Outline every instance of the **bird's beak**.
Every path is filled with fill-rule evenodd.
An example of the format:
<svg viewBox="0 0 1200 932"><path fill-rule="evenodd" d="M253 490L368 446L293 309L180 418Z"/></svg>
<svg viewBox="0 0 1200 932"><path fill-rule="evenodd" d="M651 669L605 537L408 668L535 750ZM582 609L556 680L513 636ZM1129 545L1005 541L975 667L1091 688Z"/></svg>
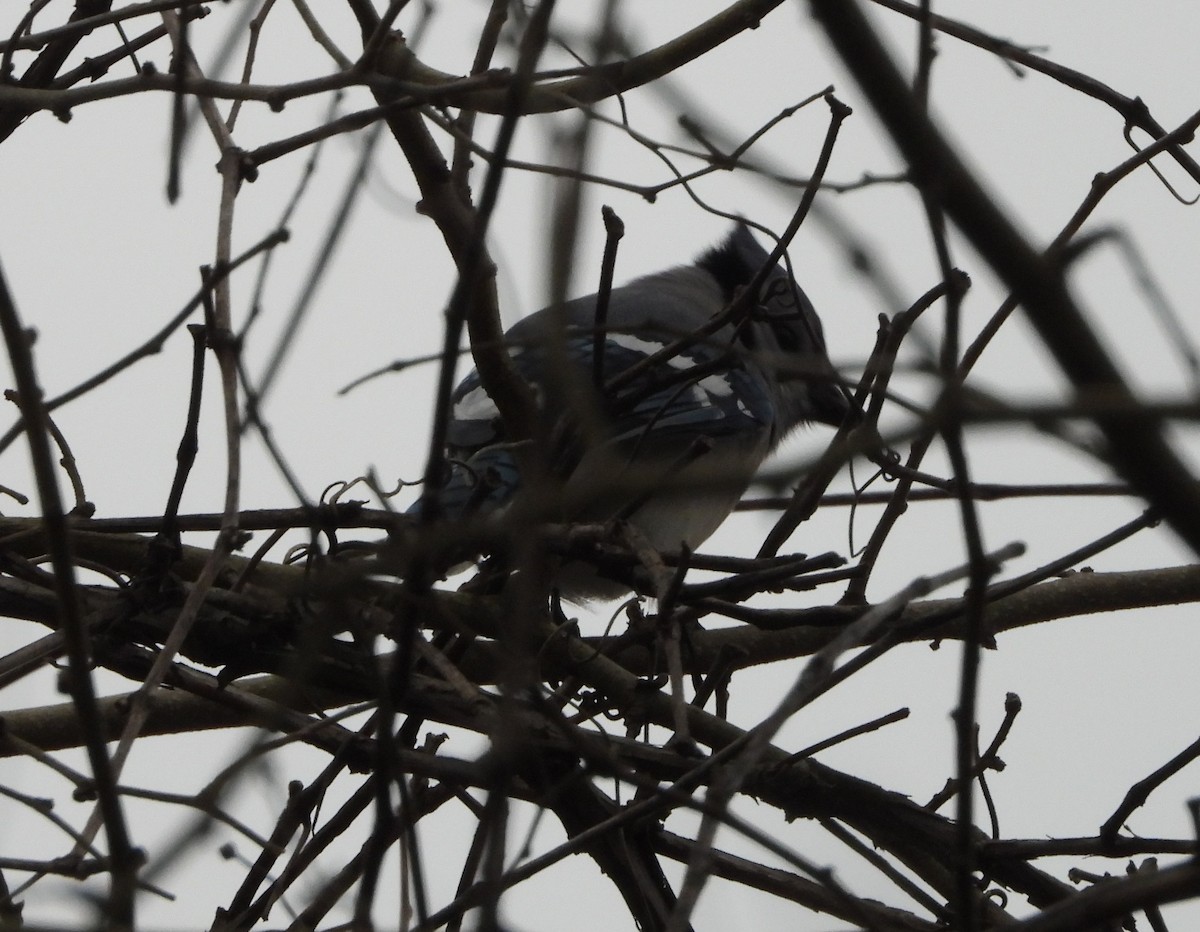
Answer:
<svg viewBox="0 0 1200 932"><path fill-rule="evenodd" d="M848 421L851 426L862 420L862 413L853 403L846 390L839 384L831 379L822 379L809 382L809 395L814 413L814 420L838 428Z"/></svg>

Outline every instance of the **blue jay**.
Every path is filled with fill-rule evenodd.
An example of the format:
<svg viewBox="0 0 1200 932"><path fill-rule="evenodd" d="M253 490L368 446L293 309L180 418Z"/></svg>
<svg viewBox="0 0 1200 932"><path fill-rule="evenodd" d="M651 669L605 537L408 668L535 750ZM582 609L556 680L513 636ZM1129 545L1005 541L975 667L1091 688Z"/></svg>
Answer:
<svg viewBox="0 0 1200 932"><path fill-rule="evenodd" d="M821 324L811 303L782 267L773 267L742 313L716 327L713 319L745 289L770 257L742 223L721 244L705 252L692 264L649 275L612 290L604 320L598 319L596 294L536 312L507 330L506 341L516 370L533 388L544 428L536 451L550 481L540 515L575 522L604 522L618 517L629 520L655 548L668 553L699 546L733 510L765 457L796 426L814 420L838 427L852 411L826 353ZM521 451L507 441L498 411L473 371L453 391L447 437L447 479L439 494L441 516L452 519L498 512L522 495L543 491L522 487ZM570 583L568 595L590 598L614 593L597 579L597 585Z"/></svg>

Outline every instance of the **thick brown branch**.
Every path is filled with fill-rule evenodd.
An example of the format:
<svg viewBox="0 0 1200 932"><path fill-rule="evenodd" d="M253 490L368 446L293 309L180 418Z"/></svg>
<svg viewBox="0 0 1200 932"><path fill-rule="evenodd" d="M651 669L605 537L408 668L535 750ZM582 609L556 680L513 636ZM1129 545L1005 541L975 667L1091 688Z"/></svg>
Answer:
<svg viewBox="0 0 1200 932"><path fill-rule="evenodd" d="M532 85L523 103L522 112L526 114L563 111L611 97L651 82L702 56L742 32L756 27L783 0L740 0L699 25L654 49L628 59L592 69L577 77ZM376 64L381 73L430 89L458 83L463 79L430 67L418 59L399 36L392 36ZM449 101L454 107L486 113L506 113L507 92L501 88L473 90L462 94L453 94Z"/></svg>

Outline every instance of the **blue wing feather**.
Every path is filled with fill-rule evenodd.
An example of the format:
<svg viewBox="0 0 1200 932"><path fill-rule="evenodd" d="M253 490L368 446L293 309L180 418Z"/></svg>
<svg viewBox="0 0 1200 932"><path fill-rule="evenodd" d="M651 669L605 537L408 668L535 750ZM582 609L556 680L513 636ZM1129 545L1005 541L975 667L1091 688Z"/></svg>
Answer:
<svg viewBox="0 0 1200 932"><path fill-rule="evenodd" d="M770 394L761 376L722 347L697 344L674 357L645 366L644 361L666 344L662 341L612 333L603 343L602 379L609 385L615 378L620 388L604 396L600 407L608 422L610 439L616 443L644 443L651 431L655 440L671 444L700 434L714 438L743 432L769 430L772 424ZM466 459L489 445L506 441L497 409L483 391L477 372L472 371L452 394L452 416L446 439L454 456ZM539 387L547 381L548 352L541 346L527 346L513 353L513 362L518 374L535 387L542 411L554 420L571 416L571 399L547 399ZM567 335L562 355L582 379L592 380L592 335ZM623 380L619 377L639 365L644 366L635 376Z"/></svg>

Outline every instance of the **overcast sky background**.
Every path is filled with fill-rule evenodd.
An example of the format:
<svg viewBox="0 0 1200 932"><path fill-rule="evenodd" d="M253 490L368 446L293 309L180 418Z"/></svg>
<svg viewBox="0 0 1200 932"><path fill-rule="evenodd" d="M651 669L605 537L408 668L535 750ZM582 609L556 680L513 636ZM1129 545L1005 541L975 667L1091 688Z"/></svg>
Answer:
<svg viewBox="0 0 1200 932"><path fill-rule="evenodd" d="M219 181L213 140L200 125L190 140L181 200L171 207L164 196L170 98L159 94L78 107L68 124L39 112L0 148L0 261L24 321L38 329L36 356L44 388L52 397L141 343L190 298L213 255ZM431 222L415 213L415 185L389 136L376 149L369 182L264 409L272 431L309 495L374 468L385 483L422 474L435 367L415 367L338 395L348 382L396 360L436 351L453 270ZM991 778L1005 837L1094 834L1129 786L1196 739L1200 704L1194 612L1189 608L1076 619L1005 634L985 657L979 712L985 742L1002 718L1005 692L1019 693L1025 708L1002 755L1009 767ZM1117 113L1036 73L1019 77L1001 60L943 36L934 72L932 102L944 127L1036 245L1048 243L1087 193L1091 178L1130 156ZM934 7L1140 98L1169 130L1200 107L1195 56L1200 8L1188 0L1133 4L1116 0L945 0ZM750 31L671 77L695 116L739 140L784 109L830 85L855 112L842 131L827 178L836 182L896 173L901 167L860 93L830 52L803 4L788 3ZM925 801L953 769L952 725L959 651L915 645L899 649L804 711L780 735L779 745L795 749L904 705L913 710L909 720L820 755L824 762ZM191 340L180 331L159 354L58 413L99 517L162 514L186 408ZM1133 382L1146 393L1182 400L1196 388L1121 252L1109 242L1077 264L1071 283ZM651 203L622 190L590 188L572 293L594 291L603 241L599 205L610 204L627 224L616 271L619 281L692 259L729 228L674 188ZM1116 229L1129 239L1193 338L1200 329L1200 218L1143 169L1108 196L1087 229ZM327 142L311 189L276 256L261 318L247 340L251 371L261 372L291 312L362 143L357 136ZM823 317L832 357L853 373L873 344L877 314L897 311L855 273L825 227L810 218L790 250L800 281ZM903 307L935 284L938 273L918 200L906 185L883 184L822 200L862 237L896 283ZM1024 540L1029 553L1005 568L1014 576L1091 540L1141 511L1136 499L981 504L988 547ZM509 172L490 237L508 323L542 305L550 187L544 176ZM608 929L618 896L582 859L571 859L505 899L514 929ZM1096 481L1111 478L1097 463L1016 427L969 431L968 452L979 482ZM940 572L964 559L953 505L913 506L885 552L868 595L882 600L916 576ZM123 782L190 792L245 745L246 735L146 739L137 744ZM1015 402L1063 398L1063 381L1022 320L1014 319L982 359L975 384ZM218 859L219 831L169 885L178 902L141 901L146 921L178 930L209 922L242 870ZM779 901L714 881L698 912L697 929L827 929L831 923ZM308 157L302 152L270 164L238 197L235 250L248 247L273 229ZM282 3L264 31L256 82L283 82L327 73L330 65ZM712 204L782 231L800 194L735 173L709 176L696 189ZM418 52L427 63L456 74L466 70L487 4L463 0L440 7ZM722 8L720 2L656 2L624 5L619 20L633 49L648 50ZM818 101L775 128L755 150L796 176L809 174L827 129L828 109ZM219 511L224 471L219 399L212 366L197 466L184 499L184 511ZM247 150L321 123L327 100L292 101L281 113L247 104L234 137ZM1138 834L1185 837L1191 832L1184 802L1197 788L1195 766L1170 781L1129 823ZM668 178L662 162L612 129L601 129L593 172L648 183ZM1188 563L1192 557L1166 529L1146 532L1089 563L1099 571ZM252 779L234 808L268 829L289 778L310 779L324 760L301 750L283 772ZM735 678L730 715L749 724L772 708L800 668L790 663ZM243 507L286 507L296 503L252 436L245 445ZM974 281L963 310L968 339L1004 298L984 265L956 239L955 261ZM804 553L848 549L849 510L832 508L802 527L789 546ZM655 87L626 94L630 123L649 136L685 142ZM7 760L4 783L61 800L61 816L83 821L65 788L34 762ZM154 852L188 817L181 809L133 802L136 841ZM709 552L751 553L769 526L769 517L736 515L704 548ZM433 889L448 897L471 829L466 821L425 841L448 852ZM517 156L551 160L548 128L572 125L569 117L538 117L520 126ZM916 40L912 21L882 10L871 13L910 67ZM233 2L193 26L193 41L211 55L240 4ZM0 483L33 494L26 449L18 443L0 459ZM57 700L48 673L5 692L5 709ZM0 804L1 840L46 834L44 822ZM780 463L798 462L820 450L830 432L815 427L787 444ZM779 838L820 861L812 826L771 824ZM563 5L558 22L576 36L595 18L593 3ZM341 9L324 23L347 54L355 52L356 28ZM34 890L27 919L80 915L68 900L53 907ZM0 623L0 649L11 650L39 634L23 622ZM235 279L235 327L244 321L254 272ZM839 876L857 891L874 875L840 855ZM863 508L852 523L857 545L865 541L877 510ZM899 386L912 398L928 398L934 386L914 375ZM1193 904L1166 910L1182 929L1200 917ZM24 5L0 9L0 35L10 32ZM1163 168L1188 199L1196 188L1167 162ZM1179 442L1196 463L1195 432L1179 429ZM835 599L833 591L792 597L795 605ZM112 676L100 677L110 693L133 688ZM368 94L354 90L344 108L368 106ZM925 468L947 474L936 446ZM52 4L39 29L67 15ZM726 833L720 843L763 857ZM146 55L166 70L165 45ZM66 853L61 835L42 854ZM36 514L5 501L5 514Z"/></svg>

